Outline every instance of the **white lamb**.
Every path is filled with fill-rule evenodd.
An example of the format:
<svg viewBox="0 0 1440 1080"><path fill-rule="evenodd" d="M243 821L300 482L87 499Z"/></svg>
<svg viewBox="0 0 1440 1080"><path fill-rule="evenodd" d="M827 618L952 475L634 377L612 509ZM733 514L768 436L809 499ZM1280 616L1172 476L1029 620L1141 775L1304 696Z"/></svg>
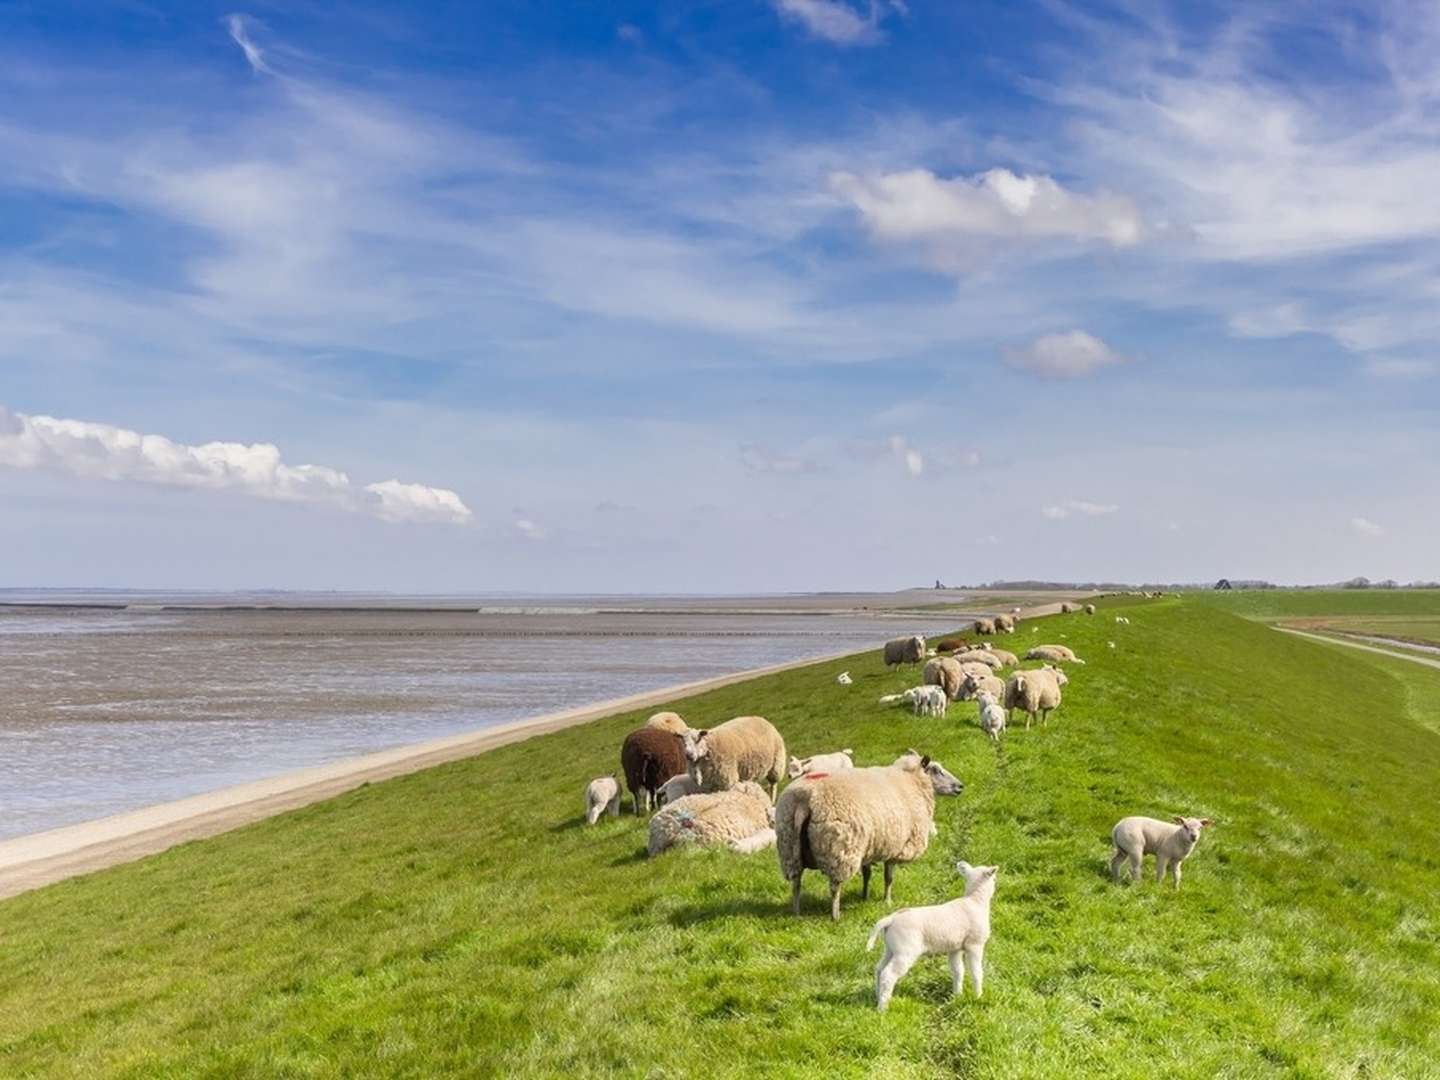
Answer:
<svg viewBox="0 0 1440 1080"><path fill-rule="evenodd" d="M839 674L836 678L836 683L840 685L847 686L852 684L853 680L849 672L845 671Z"/></svg>
<svg viewBox="0 0 1440 1080"><path fill-rule="evenodd" d="M944 716L948 708L949 699L942 686L926 685L907 689L899 693L881 696L879 704L909 704L915 715L932 716Z"/></svg>
<svg viewBox="0 0 1440 1080"><path fill-rule="evenodd" d="M787 768L787 777L792 780L810 772L834 772L853 768L852 749L846 748L837 752L813 755L803 759L791 756Z"/></svg>
<svg viewBox="0 0 1440 1080"><path fill-rule="evenodd" d="M669 779L658 789L656 801L657 805L667 805L678 799L700 792L700 784L688 773L683 773Z"/></svg>
<svg viewBox="0 0 1440 1080"><path fill-rule="evenodd" d="M1120 881L1120 868L1128 860L1131 879L1137 882L1141 879L1143 856L1154 853L1156 859L1156 882L1163 882L1167 869L1172 867L1176 890L1181 886L1181 865L1198 843L1202 829L1213 824L1211 819L1176 816L1173 823L1143 816L1129 816L1117 823L1111 833L1115 849L1110 864L1112 880Z"/></svg>
<svg viewBox="0 0 1440 1080"><path fill-rule="evenodd" d="M869 952L883 935L886 947L876 970L877 1010L887 1009L895 985L922 956L935 953L948 953L955 995L963 992L962 955L978 998L983 993L983 951L990 934L990 909L996 882L997 866L974 867L961 860L955 867L965 880L965 890L962 897L943 904L903 909L878 921L865 947Z"/></svg>
<svg viewBox="0 0 1440 1080"><path fill-rule="evenodd" d="M608 812L613 817L618 817L620 809L620 786L615 775L596 778L590 781L586 790L586 824L594 825L603 813Z"/></svg>
<svg viewBox="0 0 1440 1080"><path fill-rule="evenodd" d="M980 726L992 740L998 742L1000 734L1006 729L1006 711L993 694L982 690L977 695L976 699L978 707Z"/></svg>

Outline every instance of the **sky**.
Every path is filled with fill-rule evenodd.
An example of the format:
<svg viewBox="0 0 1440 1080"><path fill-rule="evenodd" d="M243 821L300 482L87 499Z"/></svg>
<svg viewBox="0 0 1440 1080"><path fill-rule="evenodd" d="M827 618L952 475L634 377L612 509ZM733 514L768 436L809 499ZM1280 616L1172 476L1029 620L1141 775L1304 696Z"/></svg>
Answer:
<svg viewBox="0 0 1440 1080"><path fill-rule="evenodd" d="M818 0L357 4L14 0L0 8L0 586L696 593L888 588L1007 579L1163 581L1436 578L1440 511L1440 5L1418 3L1210 5Z"/></svg>

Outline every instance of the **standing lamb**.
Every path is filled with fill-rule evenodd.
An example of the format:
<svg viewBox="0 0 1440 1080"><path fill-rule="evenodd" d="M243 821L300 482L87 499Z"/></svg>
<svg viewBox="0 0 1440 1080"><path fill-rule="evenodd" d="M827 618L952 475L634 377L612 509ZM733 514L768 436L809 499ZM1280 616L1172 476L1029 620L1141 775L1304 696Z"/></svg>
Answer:
<svg viewBox="0 0 1440 1080"><path fill-rule="evenodd" d="M940 686L951 700L955 699L961 682L964 677L964 670L958 661L950 657L939 657L927 661L922 674L922 684L929 686Z"/></svg>
<svg viewBox="0 0 1440 1080"><path fill-rule="evenodd" d="M766 792L757 784L745 781L725 791L685 796L661 809L650 821L647 851L653 857L672 847L690 843L706 846L727 845L747 853L762 849L773 842L773 808Z"/></svg>
<svg viewBox="0 0 1440 1080"><path fill-rule="evenodd" d="M925 853L932 831L936 795L958 795L964 785L937 762L912 750L888 766L858 768L830 774L812 773L791 784L781 796L776 809L777 849L782 876L791 883L793 909L799 915L803 873L807 869L821 870L831 882L831 918L839 920L841 886L858 872L862 873L862 898L867 898L871 869L874 863L884 864L885 900L891 900L894 866L915 860Z"/></svg>
<svg viewBox="0 0 1440 1080"><path fill-rule="evenodd" d="M678 735L683 735L688 728L680 715L674 712L666 711L654 714L646 721L646 727L669 732Z"/></svg>
<svg viewBox="0 0 1440 1080"><path fill-rule="evenodd" d="M1027 713L1026 730L1030 729L1032 722L1038 714L1042 722L1048 722L1048 714L1060 705L1062 700L1061 687L1068 683L1068 679L1060 669L1045 667L1040 669L1018 672L1006 682L1001 702L1005 709L1012 715L1018 709Z"/></svg>
<svg viewBox="0 0 1440 1080"><path fill-rule="evenodd" d="M913 636L893 639L885 643L883 651L884 662L887 667L908 664L920 663L926 656L926 644L923 636L915 635Z"/></svg>
<svg viewBox="0 0 1440 1080"><path fill-rule="evenodd" d="M658 790L667 780L686 771L686 762L680 738L667 731L647 726L630 733L624 740L621 750L621 764L628 788L634 798L635 814L640 815L642 792L646 812L653 807Z"/></svg>
<svg viewBox="0 0 1440 1080"><path fill-rule="evenodd" d="M1202 829L1213 824L1211 819L1176 816L1173 823L1143 816L1130 816L1119 821L1111 832L1115 850L1110 862L1111 878L1119 883L1121 866L1128 860L1131 880L1137 882L1141 879L1143 856L1154 853L1156 859L1156 881L1163 882L1168 867L1173 869L1175 888L1179 890L1181 879L1181 865L1198 843Z"/></svg>
<svg viewBox="0 0 1440 1080"><path fill-rule="evenodd" d="M619 817L621 790L616 775L596 778L589 782L586 791L586 822L590 825L595 825L602 813L608 812L612 816Z"/></svg>
<svg viewBox="0 0 1440 1080"><path fill-rule="evenodd" d="M767 720L758 716L743 716L729 720L713 729L689 730L682 738L684 759L703 793L729 789L744 780L769 785L771 801L775 798L779 783L785 774L787 759L783 738Z"/></svg>
<svg viewBox="0 0 1440 1080"><path fill-rule="evenodd" d="M1083 665L1085 662L1077 657L1073 651L1066 646L1052 644L1035 646L1026 653L1026 660L1041 660L1055 662L1069 662Z"/></svg>
<svg viewBox="0 0 1440 1080"><path fill-rule="evenodd" d="M949 699L942 688L934 685L925 685L910 688L900 693L885 695L879 698L879 703L884 705L901 704L909 704L916 716L943 716L947 713Z"/></svg>
<svg viewBox="0 0 1440 1080"><path fill-rule="evenodd" d="M977 699L981 692L989 693L998 699L1004 696L1005 681L988 672L967 672L966 676L961 685L957 700L965 701Z"/></svg>
<svg viewBox="0 0 1440 1080"><path fill-rule="evenodd" d="M836 752L814 755L802 759L791 756L787 768L787 777L794 779L808 772L833 772L853 768L852 749L846 748Z"/></svg>
<svg viewBox="0 0 1440 1080"><path fill-rule="evenodd" d="M973 867L963 860L955 866L966 882L962 897L944 904L904 909L877 921L866 947L868 953L883 935L885 948L876 971L877 1010L885 1011L896 984L923 955L948 953L955 996L963 992L962 955L978 998L983 994L983 951L990 934L990 909L996 882L997 866Z"/></svg>
<svg viewBox="0 0 1440 1080"><path fill-rule="evenodd" d="M997 696L982 690L976 697L978 708L980 726L993 741L998 742L1000 734L1006 729L1006 710L1000 705Z"/></svg>

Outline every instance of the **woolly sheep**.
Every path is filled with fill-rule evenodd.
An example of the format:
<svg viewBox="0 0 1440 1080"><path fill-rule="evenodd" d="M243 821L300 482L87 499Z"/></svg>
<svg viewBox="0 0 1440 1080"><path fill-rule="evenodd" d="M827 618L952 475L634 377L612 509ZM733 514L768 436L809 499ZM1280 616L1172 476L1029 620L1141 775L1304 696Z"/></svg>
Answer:
<svg viewBox="0 0 1440 1080"><path fill-rule="evenodd" d="M996 633L996 624L994 620L990 618L982 618L975 621L974 628L976 633L982 635L992 635Z"/></svg>
<svg viewBox="0 0 1440 1080"><path fill-rule="evenodd" d="M987 691L980 691L976 696L980 726L992 740L998 742L1000 734L1006 729L1006 711L1000 704L997 696Z"/></svg>
<svg viewBox="0 0 1440 1080"><path fill-rule="evenodd" d="M1026 653L1026 660L1041 660L1055 662L1069 662L1083 665L1085 662L1077 657L1072 650L1066 646L1053 644L1035 646Z"/></svg>
<svg viewBox="0 0 1440 1080"><path fill-rule="evenodd" d="M686 796L699 793L699 786L692 776L687 772L671 778L664 783L657 791L657 804L666 805Z"/></svg>
<svg viewBox="0 0 1440 1080"><path fill-rule="evenodd" d="M608 812L612 816L619 816L621 791L617 776L613 775L592 779L587 786L585 798L586 806L585 816L587 824L595 825L602 813Z"/></svg>
<svg viewBox="0 0 1440 1080"><path fill-rule="evenodd" d="M1096 606L1092 603L1087 603L1083 609L1084 613L1088 615L1096 615Z"/></svg>
<svg viewBox="0 0 1440 1080"><path fill-rule="evenodd" d="M893 639L885 643L883 651L884 662L887 667L921 662L925 658L926 650L925 639L917 634L913 636Z"/></svg>
<svg viewBox="0 0 1440 1080"><path fill-rule="evenodd" d="M911 700L912 710L915 716L938 717L945 717L950 699L943 687L931 685L917 688Z"/></svg>
<svg viewBox="0 0 1440 1080"><path fill-rule="evenodd" d="M954 995L959 996L963 990L962 956L977 998L983 994L983 951L990 934L990 909L996 883L997 866L974 867L961 860L955 866L966 882L962 897L943 904L905 909L878 920L865 947L870 952L883 935L885 948L876 970L877 1010L886 1011L896 984L921 957L928 954L948 953Z"/></svg>
<svg viewBox="0 0 1440 1080"><path fill-rule="evenodd" d="M937 686L942 688L948 698L952 700L956 697L961 682L964 676L964 670L958 661L950 657L939 657L928 661L923 669L922 684L928 686Z"/></svg>
<svg viewBox="0 0 1440 1080"><path fill-rule="evenodd" d="M967 650L972 647L971 643L962 638L946 638L938 642L935 647L936 652L941 654Z"/></svg>
<svg viewBox="0 0 1440 1080"><path fill-rule="evenodd" d="M831 918L839 920L841 887L857 873L862 873L862 898L867 898L872 865L884 865L885 899L891 900L894 866L915 860L926 852L932 831L936 795L958 795L964 785L938 762L911 750L888 766L857 768L836 773L811 773L787 787L776 807L777 852L782 875L792 886L792 909L799 915L803 873L807 869L821 870L831 882Z"/></svg>
<svg viewBox="0 0 1440 1080"><path fill-rule="evenodd" d="M1137 882L1141 879L1143 856L1154 853L1156 859L1156 880L1163 883L1168 867L1173 870L1175 888L1179 890L1181 879L1181 865L1198 843L1202 829L1213 824L1210 819L1176 816L1172 823L1144 816L1129 816L1118 822L1112 831L1114 853L1110 861L1111 878L1119 883L1121 866L1128 860L1131 880Z"/></svg>
<svg viewBox="0 0 1440 1080"><path fill-rule="evenodd" d="M987 671L983 673L969 672L962 681L957 700L965 701L976 699L981 692L990 693L998 699L1004 696L1005 681Z"/></svg>
<svg viewBox="0 0 1440 1080"><path fill-rule="evenodd" d="M848 671L845 671L836 676L836 684L847 686L853 684L853 679Z"/></svg>
<svg viewBox="0 0 1440 1080"><path fill-rule="evenodd" d="M1048 722L1048 713L1059 706L1062 698L1061 689L1068 681L1063 672L1058 669L1046 667L1039 669L1017 672L1006 682L1001 700L1002 705L1012 715L1017 709L1027 713L1026 730L1030 729L1032 722L1038 714L1043 722Z"/></svg>
<svg viewBox="0 0 1440 1080"><path fill-rule="evenodd" d="M1003 658L994 650L981 648L970 650L966 652L953 654L953 659L960 664L972 663L980 663L993 670L1005 666Z"/></svg>
<svg viewBox="0 0 1440 1080"><path fill-rule="evenodd" d="M687 766L680 739L668 731L647 726L632 732L626 736L621 749L621 764L628 788L633 797L636 815L641 813L641 798L643 793L645 811L651 809L659 788L672 777L686 772Z"/></svg>
<svg viewBox="0 0 1440 1080"><path fill-rule="evenodd" d="M1004 633L1013 633L1015 629L1016 623L1014 616L1006 614L999 614L994 617L994 622L997 632Z"/></svg>
<svg viewBox="0 0 1440 1080"><path fill-rule="evenodd" d="M724 791L685 796L661 809L650 821L647 851L653 857L675 846L692 843L704 846L734 845L744 843L761 832L773 835L772 822L773 807L765 790L753 782L745 781Z"/></svg>
<svg viewBox="0 0 1440 1080"><path fill-rule="evenodd" d="M1068 602L1062 602L1060 606L1060 613L1065 614L1073 613L1077 610L1077 606L1075 604Z"/></svg>
<svg viewBox="0 0 1440 1080"><path fill-rule="evenodd" d="M814 755L803 759L791 756L787 768L787 777L794 779L808 772L833 772L855 767L851 756L853 752L849 747L836 752Z"/></svg>
<svg viewBox="0 0 1440 1080"><path fill-rule="evenodd" d="M1001 661L1001 666L1013 666L1019 663L1017 655L1007 650L992 647L987 642L985 650Z"/></svg>
<svg viewBox="0 0 1440 1080"><path fill-rule="evenodd" d="M654 714L646 722L646 727L665 731L681 736L689 728L678 713L666 711Z"/></svg>
<svg viewBox="0 0 1440 1080"><path fill-rule="evenodd" d="M767 720L758 716L742 716L730 720L712 729L688 730L682 740L684 758L703 793L729 789L744 780L769 785L772 802L786 769L786 752L783 738Z"/></svg>

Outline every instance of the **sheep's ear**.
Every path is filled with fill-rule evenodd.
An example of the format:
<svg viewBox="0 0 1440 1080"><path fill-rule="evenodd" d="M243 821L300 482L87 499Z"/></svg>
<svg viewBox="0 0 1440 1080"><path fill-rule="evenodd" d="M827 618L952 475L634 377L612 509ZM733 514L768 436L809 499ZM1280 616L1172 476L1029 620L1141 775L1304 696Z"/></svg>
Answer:
<svg viewBox="0 0 1440 1080"><path fill-rule="evenodd" d="M994 877L998 873L999 867L997 866L988 866L982 868L981 873L982 878L988 879Z"/></svg>
<svg viewBox="0 0 1440 1080"><path fill-rule="evenodd" d="M1213 825L1213 820L1208 818L1204 818L1199 820L1202 827L1209 827Z"/></svg>
<svg viewBox="0 0 1440 1080"><path fill-rule="evenodd" d="M922 756L921 764L923 769L928 769L931 764L931 759L928 755Z"/></svg>
<svg viewBox="0 0 1440 1080"><path fill-rule="evenodd" d="M697 740L701 740L705 739L708 735L708 729L700 729L696 735Z"/></svg>
<svg viewBox="0 0 1440 1080"><path fill-rule="evenodd" d="M1186 819L1182 816L1176 815L1173 819L1175 823L1182 825L1186 824Z"/></svg>

